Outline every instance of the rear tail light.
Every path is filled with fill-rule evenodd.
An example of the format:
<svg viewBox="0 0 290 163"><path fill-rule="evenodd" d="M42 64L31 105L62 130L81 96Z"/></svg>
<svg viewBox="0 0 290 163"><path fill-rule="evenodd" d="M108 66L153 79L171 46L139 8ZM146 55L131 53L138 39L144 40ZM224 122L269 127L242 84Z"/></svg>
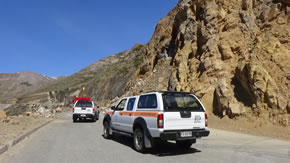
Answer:
<svg viewBox="0 0 290 163"><path fill-rule="evenodd" d="M205 127L208 127L208 117L206 112L205 115Z"/></svg>
<svg viewBox="0 0 290 163"><path fill-rule="evenodd" d="M164 117L163 114L159 114L157 118L157 127L159 128L163 128L164 121Z"/></svg>
<svg viewBox="0 0 290 163"><path fill-rule="evenodd" d="M95 108L93 108L93 112L95 112Z"/></svg>

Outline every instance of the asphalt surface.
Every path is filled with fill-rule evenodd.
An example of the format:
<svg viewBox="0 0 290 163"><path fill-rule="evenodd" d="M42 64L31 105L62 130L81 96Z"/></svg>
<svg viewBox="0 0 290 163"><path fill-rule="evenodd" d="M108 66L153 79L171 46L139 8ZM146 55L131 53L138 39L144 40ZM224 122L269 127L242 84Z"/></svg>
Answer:
<svg viewBox="0 0 290 163"><path fill-rule="evenodd" d="M121 136L117 136L112 140L107 140L102 137L102 116L96 123L90 122L72 123L71 114L67 112L62 118L53 122L37 131L28 138L24 140L0 156L0 163L76 163L87 162L85 163L96 162L117 163L122 162L131 163L129 162L140 163L145 162L147 163L156 162L160 163L165 162L229 162L261 162L265 163L269 162L290 163L290 142L286 141L276 140L271 138L251 136L242 134L222 131L221 130L211 129L211 133L209 137L200 139L193 145L191 149L185 151L177 148L173 142L161 144L156 148L145 154L140 154L133 149L132 138Z"/></svg>

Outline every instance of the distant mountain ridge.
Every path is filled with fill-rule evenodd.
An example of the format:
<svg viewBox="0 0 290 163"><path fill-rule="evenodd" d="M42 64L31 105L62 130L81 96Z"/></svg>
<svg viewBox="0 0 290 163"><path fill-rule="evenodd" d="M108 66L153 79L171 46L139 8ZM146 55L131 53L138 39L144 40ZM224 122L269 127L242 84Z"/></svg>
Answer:
<svg viewBox="0 0 290 163"><path fill-rule="evenodd" d="M0 100L11 98L18 97L22 95L36 90L53 82L57 80L56 79L30 71L23 71L25 72L7 73L0 73Z"/></svg>

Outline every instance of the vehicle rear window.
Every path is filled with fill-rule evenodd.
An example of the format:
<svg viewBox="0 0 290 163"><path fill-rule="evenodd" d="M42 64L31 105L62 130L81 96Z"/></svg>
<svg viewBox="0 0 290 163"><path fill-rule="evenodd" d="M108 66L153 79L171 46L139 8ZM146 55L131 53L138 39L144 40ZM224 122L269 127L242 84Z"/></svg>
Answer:
<svg viewBox="0 0 290 163"><path fill-rule="evenodd" d="M152 94L148 95L141 95L139 99L138 106L138 108L142 109L149 108L157 108L157 98L155 94Z"/></svg>
<svg viewBox="0 0 290 163"><path fill-rule="evenodd" d="M75 107L92 107L92 102L90 101L80 100L78 101L77 102L77 103Z"/></svg>
<svg viewBox="0 0 290 163"><path fill-rule="evenodd" d="M201 105L197 99L193 96L189 94L175 93L166 93L162 95L163 99L164 107L165 111L179 111L183 110L194 111L200 111L204 112L204 111Z"/></svg>

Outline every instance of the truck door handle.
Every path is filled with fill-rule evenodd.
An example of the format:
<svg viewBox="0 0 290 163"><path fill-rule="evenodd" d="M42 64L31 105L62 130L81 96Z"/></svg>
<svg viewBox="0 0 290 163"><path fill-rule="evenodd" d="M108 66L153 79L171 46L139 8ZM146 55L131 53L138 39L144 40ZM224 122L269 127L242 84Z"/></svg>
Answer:
<svg viewBox="0 0 290 163"><path fill-rule="evenodd" d="M130 112L129 116L133 115L131 114Z"/></svg>

